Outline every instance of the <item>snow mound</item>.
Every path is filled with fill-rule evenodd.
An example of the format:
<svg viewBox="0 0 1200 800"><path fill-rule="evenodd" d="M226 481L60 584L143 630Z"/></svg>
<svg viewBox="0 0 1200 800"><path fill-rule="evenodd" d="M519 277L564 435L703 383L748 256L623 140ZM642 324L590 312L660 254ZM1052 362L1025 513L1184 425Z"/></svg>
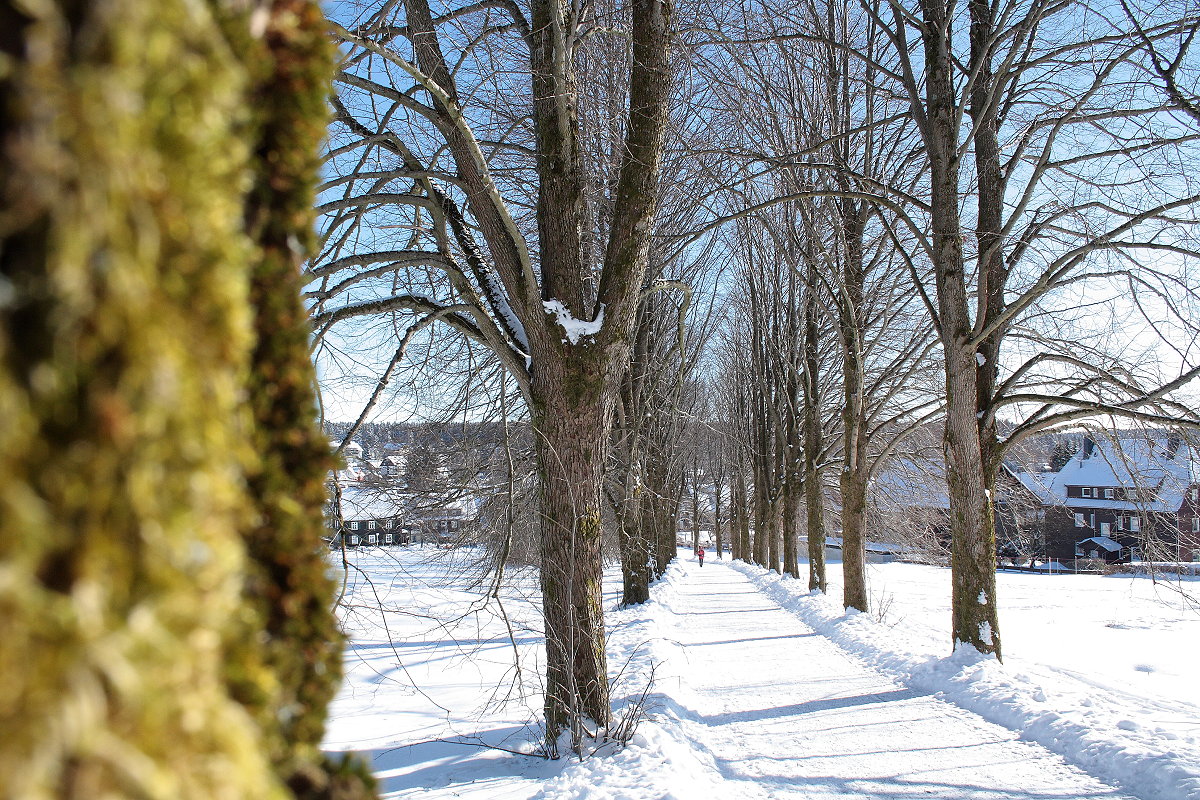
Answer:
<svg viewBox="0 0 1200 800"><path fill-rule="evenodd" d="M1081 696L1072 687L1051 685L1008 667L966 645L959 645L950 656L942 657L907 649L895 632L862 613L844 610L826 595L809 591L799 582L742 561L730 563L770 597L823 636L916 691L931 693L1011 730L1061 756L1087 772L1109 782L1119 783L1147 800L1197 800L1200 796L1200 749L1196 743L1132 721L1128 709L1117 702L1093 695Z"/></svg>
<svg viewBox="0 0 1200 800"><path fill-rule="evenodd" d="M693 729L696 724L683 701L693 692L681 670L686 663L679 645L662 636L660 618L679 611L678 585L686 580L687 568L676 560L653 586L650 601L642 605L607 613L609 666L619 672L613 686L615 716L620 720L644 695L646 716L638 725L635 733L624 748L602 745L591 756L568 767L544 785L532 800L713 800L734 800L724 790L722 778L713 759Z"/></svg>

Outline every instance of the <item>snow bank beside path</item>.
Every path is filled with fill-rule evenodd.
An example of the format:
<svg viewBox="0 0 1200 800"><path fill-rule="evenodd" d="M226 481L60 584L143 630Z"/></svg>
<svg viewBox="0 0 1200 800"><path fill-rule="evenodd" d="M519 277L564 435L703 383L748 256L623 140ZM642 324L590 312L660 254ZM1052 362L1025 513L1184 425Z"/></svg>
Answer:
<svg viewBox="0 0 1200 800"><path fill-rule="evenodd" d="M603 745L594 755L565 769L534 796L534 800L611 800L734 800L722 793L723 780L714 760L697 734L697 724L686 707L694 692L685 675L687 660L681 646L663 635L663 618L677 612L678 585L687 580L687 567L677 559L653 586L650 601L640 606L606 612L610 672L618 673L612 687L615 717L622 718L644 695L647 718L641 720L628 746L615 752Z"/></svg>
<svg viewBox="0 0 1200 800"><path fill-rule="evenodd" d="M917 691L929 692L1009 729L1063 757L1093 775L1118 784L1148 800L1200 800L1200 741L1140 722L1120 703L1080 691L1075 685L1048 683L962 647L950 657L908 649L896 633L863 614L845 611L823 594L808 592L801 583L740 561L729 565L749 577L756 586L819 633Z"/></svg>

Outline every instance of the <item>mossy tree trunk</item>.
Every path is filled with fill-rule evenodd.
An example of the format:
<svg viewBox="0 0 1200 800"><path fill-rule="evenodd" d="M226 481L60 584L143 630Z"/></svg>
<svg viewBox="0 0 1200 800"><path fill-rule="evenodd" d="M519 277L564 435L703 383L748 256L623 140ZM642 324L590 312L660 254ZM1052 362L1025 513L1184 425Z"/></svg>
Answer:
<svg viewBox="0 0 1200 800"><path fill-rule="evenodd" d="M314 422L311 369L295 276L311 223L312 186L330 64L321 15L314 3L281 1L254 13L239 3L0 4L6 70L0 85L0 153L3 200L0 216L0 404L7 420L0 438L0 568L7 577L0 585L0 773L14 798L363 796L365 782L358 776L330 777L317 752L327 703L337 685L339 648L320 551L323 470L329 457Z"/></svg>

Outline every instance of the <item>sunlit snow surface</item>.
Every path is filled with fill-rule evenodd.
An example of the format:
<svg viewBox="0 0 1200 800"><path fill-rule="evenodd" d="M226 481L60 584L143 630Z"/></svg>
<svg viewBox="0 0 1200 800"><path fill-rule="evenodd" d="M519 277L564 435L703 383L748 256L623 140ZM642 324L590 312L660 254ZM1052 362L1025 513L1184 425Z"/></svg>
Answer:
<svg viewBox="0 0 1200 800"><path fill-rule="evenodd" d="M358 750L371 759L387 797L548 798L626 799L915 797L991 799L1137 797L1147 800L1200 799L1200 699L1194 678L1200 646L1200 614L1186 597L1200 582L1156 584L1145 578L999 574L997 592L1006 665L949 650L948 570L891 563L871 566L872 596L883 620L840 611L840 564L832 563L830 599L809 595L804 585L749 566L708 559L702 570L686 551L654 590L651 604L618 612L618 575L611 570L605 596L616 707L623 714L655 675L649 702L652 721L641 724L630 748L586 759L550 761L481 746L531 753L540 743L540 638L535 576L511 573L501 594L507 625L485 585L448 577L480 555L474 552L414 548L352 554L343 619L353 641L346 657L347 682L333 707L325 746L332 750ZM523 668L514 670L514 640Z"/></svg>

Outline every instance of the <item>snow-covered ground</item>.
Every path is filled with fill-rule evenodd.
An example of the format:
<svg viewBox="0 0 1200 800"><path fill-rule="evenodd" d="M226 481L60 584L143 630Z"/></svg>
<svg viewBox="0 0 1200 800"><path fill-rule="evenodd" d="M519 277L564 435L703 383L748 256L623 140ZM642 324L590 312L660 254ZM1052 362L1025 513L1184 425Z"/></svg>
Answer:
<svg viewBox="0 0 1200 800"><path fill-rule="evenodd" d="M948 570L903 563L871 566L874 615L845 615L840 608L840 565L831 564L831 599L808 594L803 585L750 566L709 561L702 571L685 551L645 607L616 611L617 574L606 586L611 669L621 673L614 690L619 714L625 714L654 677L648 700L651 721L641 723L628 749L554 762L527 755L538 749L540 627L533 575L510 576L498 602L485 600L489 586L471 588L443 558L468 559L471 553L413 549L382 553L356 552L344 622L354 641L347 655L348 682L333 707L326 747L363 751L373 762L388 797L554 798L863 797L1091 798L1133 795L1148 800L1200 799L1200 693L1191 677L1200 651L1200 614L1185 594L1200 582L1157 584L1144 577L998 575L1005 665L949 651ZM1068 765L1119 786L1119 793Z"/></svg>

